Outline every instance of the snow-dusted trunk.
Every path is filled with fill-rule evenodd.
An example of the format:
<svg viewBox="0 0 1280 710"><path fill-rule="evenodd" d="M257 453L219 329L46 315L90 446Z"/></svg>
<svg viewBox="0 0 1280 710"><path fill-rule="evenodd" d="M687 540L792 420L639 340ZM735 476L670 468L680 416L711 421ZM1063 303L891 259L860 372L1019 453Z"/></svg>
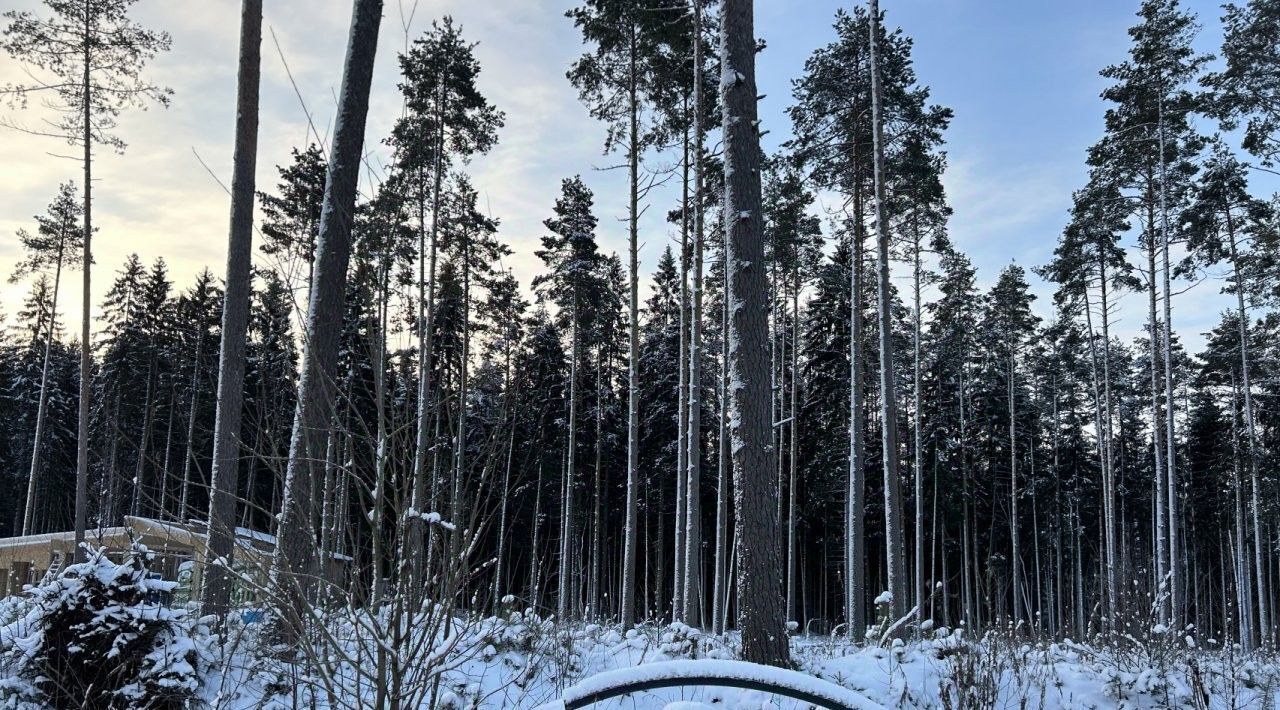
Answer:
<svg viewBox="0 0 1280 710"><path fill-rule="evenodd" d="M94 43L90 2L84 4L83 73L81 91L84 209L82 257L82 304L81 323L76 475L74 510L74 560L78 563L85 562L85 552L82 545L85 540L88 509L88 457L92 362L91 320L92 212L92 116L91 50Z"/></svg>
<svg viewBox="0 0 1280 710"><path fill-rule="evenodd" d="M432 221L428 248L424 214L423 175L419 171L418 231L418 290L417 317L419 356L418 361L418 386L413 467L414 486L411 507L415 513L406 523L406 554L413 579L423 581L427 579L431 546L424 539L425 529L422 515L437 504L435 492L438 481L434 443L429 422L439 423L439 413L432 400L433 346L437 251L445 152L444 115L445 94L442 84L435 97L436 129L436 149L432 180ZM411 587L417 594L422 584L415 583ZM430 474L427 469L428 457L432 460Z"/></svg>
<svg viewBox="0 0 1280 710"><path fill-rule="evenodd" d="M1170 620L1170 607L1168 601L1168 565L1170 561L1167 532L1168 524L1166 506L1167 502L1164 451L1161 440L1161 390L1159 382L1159 357L1157 353L1158 344L1161 338L1157 311L1156 250L1154 227L1154 210L1148 206L1147 223L1148 238L1146 246L1147 256L1147 274L1149 337L1152 445L1155 483L1156 534L1160 599L1160 613L1162 620Z"/></svg>
<svg viewBox="0 0 1280 710"><path fill-rule="evenodd" d="M635 622L635 610L639 473L639 379L638 234L638 207L639 131L637 71L637 29L633 21L629 29L630 41L628 102L629 106L628 151L629 194L628 207L628 251L629 255L628 394L627 494L625 519L620 622L628 627Z"/></svg>
<svg viewBox="0 0 1280 710"><path fill-rule="evenodd" d="M723 264L721 322L721 338L719 383L719 401L717 451L718 480L717 486L715 573L713 595L713 632L724 633L726 625L729 586L728 581L730 551L728 526L730 511L729 494L732 478L729 431L730 411L728 393L728 352L729 316L728 301L729 281L727 232L722 230L722 254ZM699 7L701 0L695 0Z"/></svg>
<svg viewBox="0 0 1280 710"><path fill-rule="evenodd" d="M499 523L497 535L497 549L495 557L495 568L491 594L494 613L498 613L506 582L504 576L510 488L513 460L514 439L516 429L517 415L512 405L514 394L512 372L512 339L509 332L504 339L503 409L504 413L503 421L509 428L502 486L499 502Z"/></svg>
<svg viewBox="0 0 1280 710"><path fill-rule="evenodd" d="M373 450L374 476L374 488L372 498L371 537L373 582L371 598L374 604L381 604L387 595L387 572L382 569L386 559L385 544L388 537L386 530L389 478L389 429L386 388L387 329L389 292L387 280L390 272L389 256L384 253L381 258L377 287L379 297L369 339L370 359L373 368L374 402L376 425ZM329 518L321 517L321 536L332 517L331 512ZM328 499L332 494L326 489L325 495ZM329 553L321 546L322 555ZM328 462L326 461L326 478L328 474Z"/></svg>
<svg viewBox="0 0 1280 710"><path fill-rule="evenodd" d="M693 140L693 169L694 179L692 267L688 350L687 443L687 484L686 505L687 525L685 535L685 594L684 607L686 619L691 623L703 625L702 590L701 464L702 460L701 435L701 388L704 234L702 152L703 148L702 82L702 45L701 0L693 0Z"/></svg>
<svg viewBox="0 0 1280 710"><path fill-rule="evenodd" d="M600 581L603 571L603 499L604 493L602 463L603 431L603 345L597 345L596 351L595 422L592 511L590 561L587 601L591 614L597 618L602 617L600 587Z"/></svg>
<svg viewBox="0 0 1280 710"><path fill-rule="evenodd" d="M316 572L313 488L316 466L320 464L334 412L334 386L357 185L382 4L381 0L355 0L327 177L316 254L316 281L310 295L304 340L305 348L280 514L279 539L273 560L272 581L283 603L282 633L286 641L301 633L305 606L312 592Z"/></svg>
<svg viewBox="0 0 1280 710"><path fill-rule="evenodd" d="M918 217L913 213L912 235L913 357L913 384L912 388L913 402L912 427L913 451L913 475L915 510L914 523L914 558L915 604L922 620L926 617L925 610L926 581L924 554L924 510L922 421L921 406L921 319L922 295L921 235L917 221Z"/></svg>
<svg viewBox="0 0 1280 710"><path fill-rule="evenodd" d="M962 574L962 596L963 608L962 619L968 628L978 629L976 569L972 563L975 554L973 540L973 524L971 516L967 448L967 421L965 411L964 365L963 360L960 365L957 392L959 423L959 451L962 486L963 515L962 530L962 551L963 555Z"/></svg>
<svg viewBox="0 0 1280 710"><path fill-rule="evenodd" d="M451 543L450 547L452 564L461 564L464 549L468 546L471 533L467 524L469 512L464 489L466 478L466 445L470 375L469 368L471 342L472 256L471 233L464 229L461 237L463 241L463 251L462 338L458 365L459 379L457 403L456 431L454 436L453 465L453 487L450 506L452 519L456 529L450 537ZM576 423L571 418L571 427Z"/></svg>
<svg viewBox="0 0 1280 710"><path fill-rule="evenodd" d="M1158 112L1159 164L1160 171L1159 184L1162 254L1163 318L1162 346L1164 369L1163 373L1166 407L1165 412L1166 482L1168 526L1169 580L1171 605L1171 621L1180 625L1184 611L1182 582L1183 576L1179 533L1179 501L1176 453L1174 392L1172 369L1171 290L1170 255L1171 241L1169 226L1166 178L1167 168L1165 152L1164 107L1161 99Z"/></svg>
<svg viewBox="0 0 1280 710"><path fill-rule="evenodd" d="M262 0L243 0L242 7L240 53L237 86L237 114L227 271L222 318L217 407L215 421L206 561L231 560L233 552L236 495L238 487L241 418L245 359L245 346L250 295L253 216L257 141L262 11ZM229 567L211 562L204 571L201 598L206 613L225 615L230 596Z"/></svg>
<svg viewBox="0 0 1280 710"><path fill-rule="evenodd" d="M1092 317L1092 309L1087 286L1083 291L1084 308L1090 355L1092 396L1094 407L1094 418L1099 464L1102 474L1102 501L1103 515L1100 523L1103 540L1103 562L1106 570L1104 588L1108 621L1118 619L1118 574L1116 546L1115 514L1114 510L1116 498L1114 475L1111 466L1110 442L1109 361L1109 351L1107 322L1108 312L1106 293L1106 274L1104 265L1100 272L1102 284L1102 301L1101 314L1103 329L1104 354L1100 364ZM1106 401L1106 419L1104 419L1104 397Z"/></svg>
<svg viewBox="0 0 1280 710"><path fill-rule="evenodd" d="M326 438L326 443L323 467L323 494L320 517L321 521L319 544L319 548L322 553L327 553L334 550L333 544L336 533L334 522L334 515L337 504L334 488L337 478L337 450L339 446L339 435L336 430L331 430ZM350 377L348 373L348 382Z"/></svg>
<svg viewBox="0 0 1280 710"><path fill-rule="evenodd" d="M685 537L687 526L686 496L688 491L688 420L689 412L687 395L688 377L688 339L689 203L689 133L686 129L683 140L681 234L679 265L680 273L678 347L677 363L678 373L677 400L677 459L675 475L675 505L673 546L674 570L672 589L672 617L674 621L683 621L685 617L685 593L687 582L685 567L687 556Z"/></svg>
<svg viewBox="0 0 1280 710"><path fill-rule="evenodd" d="M335 413L333 426L326 434L322 476L320 482L318 494L321 500L319 516L320 521L319 550L325 554L339 550L345 529L341 522L347 509L341 499L347 495L346 485L355 450L355 438L352 426L352 407L349 399L341 414ZM349 357L341 391L350 393L356 380L357 359Z"/></svg>
<svg viewBox="0 0 1280 710"><path fill-rule="evenodd" d="M570 572L573 553L574 521L574 482L576 458L577 400L577 389L580 336L577 287L575 282L570 320L571 336L569 390L565 476L562 487L560 556L559 565L559 584L557 602L557 617L561 620L567 620L572 605L572 576Z"/></svg>
<svg viewBox="0 0 1280 710"><path fill-rule="evenodd" d="M850 283L850 382L849 438L850 450L845 515L845 615L849 636L859 640L866 627L865 602L865 493L866 487L864 411L863 336L862 294L864 237L863 233L861 180L855 180L854 211ZM857 144L852 147L856 167Z"/></svg>
<svg viewBox="0 0 1280 710"><path fill-rule="evenodd" d="M779 493L771 475L774 445L770 415L767 303L760 183L760 151L756 120L755 44L752 0L723 0L721 30L722 64L720 85L725 151L725 218L728 241L730 332L729 357L733 447L736 466L735 502L737 508L736 531L739 541L738 603L743 659L753 662L787 666L789 653L782 596L775 579L780 563L779 531L774 518Z"/></svg>
<svg viewBox="0 0 1280 710"><path fill-rule="evenodd" d="M529 570L529 587L528 596L531 606L538 608L540 604L541 574L540 551L540 541L542 510L542 492L544 476L544 463L540 458L538 464L538 471L535 489L535 500L531 541L529 552L530 563ZM539 441L543 440L544 429L540 426L539 433Z"/></svg>
<svg viewBox="0 0 1280 710"><path fill-rule="evenodd" d="M892 596L891 612L896 620L907 614L907 601L904 556L905 552L900 485L898 469L897 397L895 379L892 329L890 267L890 233L885 181L882 92L879 71L879 50L880 14L878 0L870 0L871 21L869 50L872 85L872 112L873 156L877 237L878 300L883 466L884 479L887 580L888 591Z"/></svg>
<svg viewBox="0 0 1280 710"><path fill-rule="evenodd" d="M789 433L787 515L787 613L789 621L803 622L797 588L798 577L801 573L798 557L797 502L799 470L798 437L797 425L798 421L799 343L799 301L800 281L799 262L798 255L793 266L791 342L791 375L789 412L787 429Z"/></svg>
<svg viewBox="0 0 1280 710"><path fill-rule="evenodd" d="M1267 589L1267 576L1268 539L1262 535L1260 520L1260 478L1258 462L1256 423L1251 391L1251 380L1247 313L1244 296L1244 276L1241 271L1239 249L1235 232L1234 218L1228 208L1226 215L1230 253L1235 283L1243 400L1251 484L1251 496L1249 508L1254 545L1254 572L1257 595L1260 633L1260 641L1265 645L1269 645L1274 641L1269 607L1270 599Z"/></svg>
<svg viewBox="0 0 1280 710"><path fill-rule="evenodd" d="M1019 530L1019 507L1016 402L1015 397L1016 377L1015 356L1011 349L1007 362L1007 402L1009 413L1010 479L1010 525L1011 561L1012 617L1015 630L1019 632L1022 621L1021 602L1021 564Z"/></svg>
<svg viewBox="0 0 1280 710"><path fill-rule="evenodd" d="M717 443L717 487L715 549L712 616L713 632L724 633L729 589L728 579L729 543L730 490L732 478L729 438L729 410L727 392L728 383L727 374L727 327L728 315L726 299L722 308L721 329L722 336L719 379L719 411L717 417L718 430Z"/></svg>
<svg viewBox="0 0 1280 710"><path fill-rule="evenodd" d="M940 563L943 568L939 577L939 548L945 549L945 532L940 533L939 526L938 503L938 457L935 451L932 467L931 519L929 567L929 573L931 577L939 580L934 588L942 594L940 599L931 591L927 607L922 609L922 618L934 619L935 607L941 603L944 625L949 626L949 616L947 612L947 578L945 572L945 559Z"/></svg>
<svg viewBox="0 0 1280 710"><path fill-rule="evenodd" d="M1049 591L1052 594L1050 628L1052 634L1064 634L1063 613L1063 592L1062 588L1063 574L1063 551L1061 505L1054 504L1053 509L1053 556L1054 568L1052 584ZM1051 439L1052 467L1054 487L1053 496L1055 502L1062 500L1061 485L1062 480L1060 464L1060 400L1058 374L1054 372L1052 379L1051 419L1053 430ZM1053 357L1056 362L1060 356L1056 341L1053 346Z"/></svg>
<svg viewBox="0 0 1280 710"><path fill-rule="evenodd" d="M784 398L782 364L782 356L779 351L781 338L779 331L784 309L780 307L778 292L778 272L777 243L775 239L772 253L766 251L766 259L769 263L768 290L770 385L770 421L774 423L775 439L775 455L773 463L775 468L776 484L779 494L777 501L776 521L780 527L784 522L784 473L781 454L782 439L784 430L776 424L784 418L785 410L783 406Z"/></svg>
<svg viewBox="0 0 1280 710"><path fill-rule="evenodd" d="M1117 482L1114 461L1113 430L1114 424L1111 373L1110 307L1108 277L1105 259L1099 259L1102 348L1102 419L1101 434L1104 440L1102 452L1107 486L1104 513L1104 542L1107 552L1108 570L1109 606L1112 620L1116 618L1119 612L1119 594L1120 587L1119 566L1117 562L1119 533L1116 523Z"/></svg>
<svg viewBox="0 0 1280 710"><path fill-rule="evenodd" d="M1234 533L1232 540L1235 585L1236 589L1239 641L1245 651L1251 651L1255 646L1253 635L1255 612L1255 606L1252 602L1252 590L1248 565L1248 549L1245 520L1244 487L1240 464L1242 454L1239 439L1240 391L1234 367L1231 371L1232 398L1231 411L1232 486L1234 509Z"/></svg>
<svg viewBox="0 0 1280 710"><path fill-rule="evenodd" d="M32 449L31 463L23 517L22 536L34 534L34 514L37 504L38 477L48 401L48 383L52 344L54 340L59 291L64 255L65 234L60 233L55 264L55 272L54 283L47 315L48 319L47 333L42 362L40 387Z"/></svg>

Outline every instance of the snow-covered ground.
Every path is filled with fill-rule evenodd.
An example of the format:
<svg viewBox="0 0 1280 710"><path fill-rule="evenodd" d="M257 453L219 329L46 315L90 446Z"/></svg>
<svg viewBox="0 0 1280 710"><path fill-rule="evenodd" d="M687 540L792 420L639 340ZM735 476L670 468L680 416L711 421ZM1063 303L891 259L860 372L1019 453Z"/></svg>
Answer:
<svg viewBox="0 0 1280 710"><path fill-rule="evenodd" d="M1184 639L1146 644L1130 640L1123 649L1102 650L1077 643L1013 643L996 635L974 642L954 630L937 629L927 639L880 645L853 645L842 638L803 636L792 639L793 656L800 673L838 685L867 702L862 707L911 708L1099 708L1272 708L1280 705L1280 667L1274 657L1187 647ZM662 663L685 658L705 662L710 675L726 672L722 660L735 658L734 638L716 638L682 625L648 626L625 633L607 626L581 625L569 627L516 613L507 620L488 619L472 623L453 651L434 691L436 708L535 708L591 685L596 674L610 672L617 678L661 677L667 670ZM279 669L251 659L246 647L228 661L213 663L206 673L201 695L217 708L294 708L292 682ZM594 707L687 710L698 708L802 708L810 705L754 690L701 686L652 690L600 703ZM371 705L371 688L362 700L352 697L337 699L341 707L359 707Z"/></svg>
<svg viewBox="0 0 1280 710"><path fill-rule="evenodd" d="M116 564L99 554L74 575L45 581L21 597L0 598L0 708L41 708L38 659L51 632L62 634L82 672L98 672L145 633L147 643L134 650L137 678L125 679L121 697L192 689L204 706L224 710L379 707L392 695L402 708L533 708L591 696L620 683L656 683L681 678L681 685L643 690L597 703L598 708L656 708L661 710L803 708L810 704L767 691L707 683L708 677L787 687L837 708L1043 709L1164 708L1275 708L1280 706L1280 663L1275 655L1220 648L1212 638L1198 642L1192 629L1177 635L1157 626L1141 639L1130 634L1106 647L1072 642L1024 642L996 633L972 640L960 629L903 628L905 639L854 644L843 636L800 635L792 638L793 671L740 663L735 635L714 636L682 624L621 629L601 624L563 624L512 608L501 617L465 616L428 605L419 616L405 616L408 606L388 607L375 617L362 608L337 606L314 615L315 624L304 638L281 647L256 614L239 614L220 637L186 611L164 609L150 593L173 584L152 580L140 564Z"/></svg>

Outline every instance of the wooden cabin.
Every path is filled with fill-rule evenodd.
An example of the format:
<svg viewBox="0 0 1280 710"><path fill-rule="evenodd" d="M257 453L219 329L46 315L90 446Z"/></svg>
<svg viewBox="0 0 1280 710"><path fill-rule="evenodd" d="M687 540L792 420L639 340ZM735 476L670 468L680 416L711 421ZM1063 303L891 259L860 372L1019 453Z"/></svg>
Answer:
<svg viewBox="0 0 1280 710"><path fill-rule="evenodd" d="M173 522L126 515L122 526L86 530L86 541L91 545L107 549L109 558L121 560L135 539L153 552L152 570L166 580L179 582L171 600L172 605L188 602L200 587L200 574L205 562L207 526L203 521ZM20 593L25 585L38 583L48 574L57 574L70 562L74 548L74 531L65 531L0 539L0 597ZM233 591L233 600L238 604L253 604L256 600L256 590L265 585L276 541L273 535L237 527L234 567L256 583L237 584ZM325 559L324 575L331 583L343 584L350 557L334 554Z"/></svg>

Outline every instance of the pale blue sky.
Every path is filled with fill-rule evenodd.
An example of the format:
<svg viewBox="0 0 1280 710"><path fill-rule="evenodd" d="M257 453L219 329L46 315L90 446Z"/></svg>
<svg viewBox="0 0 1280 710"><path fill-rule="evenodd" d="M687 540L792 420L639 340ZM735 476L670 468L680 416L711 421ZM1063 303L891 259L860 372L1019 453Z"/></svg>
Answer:
<svg viewBox="0 0 1280 710"><path fill-rule="evenodd" d="M1011 259L1030 267L1048 259L1075 189L1085 180L1084 150L1101 135L1100 67L1124 58L1138 0L1019 1L1013 0L881 0L889 22L913 36L918 76L957 115L947 136L950 162L946 183L955 213L951 228L954 239L977 262L984 285ZM99 160L96 214L101 224L94 300L96 304L125 254L136 250L145 260L164 255L181 287L203 266L222 272L228 200L193 156L193 148L224 181L230 173L238 3L233 0L139 0L136 13L141 22L172 32L174 50L156 60L149 75L176 90L172 108L127 115L119 132L131 145L125 156L105 155ZM572 0L420 0L408 34L415 37L436 17L451 13L479 45L483 90L508 116L499 147L470 166L483 201L502 222L502 234L517 250L510 263L525 284L538 266L533 252L562 177L579 172L596 191L605 250L624 249L625 174L597 169L615 162L599 153L604 129L589 117L563 73L583 47L565 13ZM274 30L305 103L322 135L327 135L350 13L349 0L266 0L266 25ZM813 49L831 40L833 12L852 3L833 0L758 0L757 29L769 47L757 60L769 146L787 138L790 84ZM66 147L4 131L0 136L0 163L10 167L0 173L0 271L8 273L17 257L13 232L43 208L60 180L77 177L76 164L50 156ZM275 184L275 166L309 136L305 115L269 33L264 40L259 188ZM381 142L400 111L395 53L404 46L400 1L386 0L366 145L376 162L385 152ZM1175 324L1191 342L1218 317L1217 283L1207 283L1176 301ZM642 269L647 272L674 233L660 218L676 195L659 192L642 226ZM1198 0L1186 4L1201 16L1203 49L1214 51L1220 38L1217 4ZM1120 332L1134 334L1142 324L1142 305L1136 296L1122 310ZM4 285L0 302L10 314L26 288ZM11 60L0 57L0 82L19 76ZM63 303L79 302L74 284L64 293ZM15 0L18 9L36 7L36 0ZM38 112L14 115L34 124Z"/></svg>

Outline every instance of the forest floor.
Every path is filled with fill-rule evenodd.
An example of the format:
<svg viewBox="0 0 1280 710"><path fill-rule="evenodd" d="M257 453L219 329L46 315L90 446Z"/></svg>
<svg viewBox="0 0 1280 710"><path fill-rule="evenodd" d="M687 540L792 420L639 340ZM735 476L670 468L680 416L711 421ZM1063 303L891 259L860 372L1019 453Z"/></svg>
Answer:
<svg viewBox="0 0 1280 710"><path fill-rule="evenodd" d="M1280 708L1280 661L1276 656L1214 648L1210 639L1202 647L1189 638L1153 633L1145 642L1129 636L1121 647L1104 648L1071 642L1023 642L993 633L975 641L952 629L935 629L926 638L878 644L854 644L842 637L799 635L792 638L793 661L800 672L843 686L886 708L1070 708L1074 710L1114 708ZM416 660L412 670L396 671L406 686L420 684L423 708L534 708L562 697L566 689L595 674L679 659L706 659L713 670L717 659L736 659L735 638L708 635L683 625L645 626L625 633L608 626L585 624L570 627L515 612L507 618L470 621L429 671ZM366 669L354 675L327 671L328 681L306 680L307 670L261 660L250 632L242 635L233 654L210 653L200 693L213 707L242 709L312 707L312 691L318 707L334 706L324 697L337 688L336 707L372 707L374 690ZM600 703L598 708L654 708L659 710L801 708L811 706L758 691L713 687L687 687L647 691Z"/></svg>

